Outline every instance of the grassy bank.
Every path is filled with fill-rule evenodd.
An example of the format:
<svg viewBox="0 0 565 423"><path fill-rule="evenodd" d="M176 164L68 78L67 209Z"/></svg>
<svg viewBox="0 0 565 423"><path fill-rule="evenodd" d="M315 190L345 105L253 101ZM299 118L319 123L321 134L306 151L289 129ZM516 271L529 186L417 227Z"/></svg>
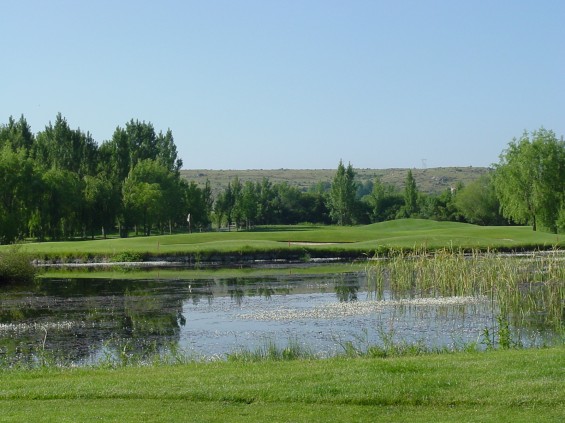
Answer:
<svg viewBox="0 0 565 423"><path fill-rule="evenodd" d="M363 226L347 227L305 225L301 226L261 227L254 231L198 233L86 241L31 243L24 246L23 250L40 259L73 259L92 260L111 259L125 254L146 259L152 257L183 257L194 262L224 257L236 260L240 258L292 258L296 259L320 256L352 256L369 255L401 249L424 248L430 249L452 247L467 249L489 249L512 250L546 248L565 245L563 236L531 231L531 227L482 227L468 224L412 219L405 219Z"/></svg>
<svg viewBox="0 0 565 423"><path fill-rule="evenodd" d="M193 363L178 365L108 369L78 369L0 370L2 381L0 388L0 421L196 421L200 422L231 421L313 422L320 421L423 421L471 421L554 422L561 421L565 415L565 349L560 347L551 349L495 351L480 353L463 353L380 359L339 359L249 363L241 362Z"/></svg>
<svg viewBox="0 0 565 423"><path fill-rule="evenodd" d="M308 265L286 265L282 267L234 267L211 269L198 269L166 268L141 270L143 269L127 269L123 265L111 266L105 269L86 270L82 268L53 268L38 273L38 277L57 278L80 278L144 280L164 280L203 279L243 277L252 278L283 275L326 275L363 271L367 269L367 263L355 263L323 264L314 266Z"/></svg>

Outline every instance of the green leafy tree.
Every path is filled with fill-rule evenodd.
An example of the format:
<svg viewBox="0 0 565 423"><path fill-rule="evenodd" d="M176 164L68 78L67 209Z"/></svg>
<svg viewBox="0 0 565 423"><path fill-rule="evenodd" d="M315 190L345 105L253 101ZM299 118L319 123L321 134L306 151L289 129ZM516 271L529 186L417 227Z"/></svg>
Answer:
<svg viewBox="0 0 565 423"><path fill-rule="evenodd" d="M408 170L407 176L405 181L404 196L404 206L401 212L404 217L410 217L414 216L418 213L419 209L418 204L418 191L416 182L414 178L411 170Z"/></svg>
<svg viewBox="0 0 565 423"><path fill-rule="evenodd" d="M323 193L312 191L301 194L298 200L299 202L299 214L297 223L300 222L308 222L315 223L330 224L331 220L326 202L326 197Z"/></svg>
<svg viewBox="0 0 565 423"><path fill-rule="evenodd" d="M494 182L496 193L499 199L503 216L519 223L532 225L534 231L538 229L538 225L546 228L553 232L557 232L561 210L565 207L565 147L565 143L562 138L558 140L554 132L543 129L531 133L525 132L520 139L514 139L503 152L497 165Z"/></svg>
<svg viewBox="0 0 565 423"><path fill-rule="evenodd" d="M149 159L153 160L157 159L159 153L157 137L153 125L149 122L141 121L131 119L125 126L125 133L128 141L130 158L130 170L140 161Z"/></svg>
<svg viewBox="0 0 565 423"><path fill-rule="evenodd" d="M214 217L216 221L217 228L220 229L222 226L224 217L226 213L226 192L224 191L218 194L216 200L214 204Z"/></svg>
<svg viewBox="0 0 565 423"><path fill-rule="evenodd" d="M419 192L418 199L419 217L424 218L442 221L462 221L463 217L455 205L455 200L458 194L463 188L463 184L458 184L458 186L453 188L448 188L439 194L431 193L425 194Z"/></svg>
<svg viewBox="0 0 565 423"><path fill-rule="evenodd" d="M562 204L559 212L556 224L557 224L557 228L559 233L565 233L565 204Z"/></svg>
<svg viewBox="0 0 565 423"><path fill-rule="evenodd" d="M80 178L86 175L91 175L95 174L97 159L97 152L98 148L92 137L89 133L84 133L79 129L71 129L65 118L59 113L56 118L54 124L49 123L44 130L37 135L37 142L34 147L32 153L35 160L46 168L54 168L75 173Z"/></svg>
<svg viewBox="0 0 565 423"><path fill-rule="evenodd" d="M127 177L131 169L130 145L127 132L123 128L117 127L112 136L111 140L103 143L99 149L100 162L99 163L99 171L105 173L115 184L121 184Z"/></svg>
<svg viewBox="0 0 565 423"><path fill-rule="evenodd" d="M176 145L175 145L173 136L172 132L169 128L165 134L160 132L157 137L157 159L170 171L175 173L179 172L182 167L182 160L178 156Z"/></svg>
<svg viewBox="0 0 565 423"><path fill-rule="evenodd" d="M26 156L26 152L25 148L21 148L16 151L12 150L11 143L7 143L4 147L0 148L0 243L9 243L23 237L27 231L27 222L34 208L34 189L36 175L34 171L32 162Z"/></svg>
<svg viewBox="0 0 565 423"><path fill-rule="evenodd" d="M143 224L145 234L150 234L153 226L157 225L161 233L166 225L172 231L173 224L177 222L185 224L186 214L178 175L171 172L158 160L147 159L139 162L132 168L123 186L123 201L127 226Z"/></svg>
<svg viewBox="0 0 565 423"><path fill-rule="evenodd" d="M405 202L401 194L391 185L383 183L379 178L376 178L372 186L372 190L369 195L364 197L364 201L369 205L369 216L371 222L380 222L394 219Z"/></svg>
<svg viewBox="0 0 565 423"><path fill-rule="evenodd" d="M96 231L101 230L103 238L106 238L107 233L112 226L120 204L120 194L117 190L115 185L103 175L93 176L86 175L83 180L84 222L86 226L86 230L93 239Z"/></svg>
<svg viewBox="0 0 565 423"><path fill-rule="evenodd" d="M35 138L31 130L31 129L23 115L20 118L17 122L11 115L7 125L0 126L0 149L6 145L9 144L14 151L23 149L27 152L29 152L33 146Z"/></svg>
<svg viewBox="0 0 565 423"><path fill-rule="evenodd" d="M168 224L169 232L181 222L186 224L185 200L196 193L179 179L182 162L179 158L171 130L156 134L152 124L131 120L123 128L117 127L111 140L98 146L89 133L70 127L66 119L60 114L35 136L23 116L17 121L10 116L7 124L0 126L0 242L8 242L29 235L42 239L59 239L88 234L92 237L99 229L104 233L116 223L124 225L126 217L142 223L148 231L157 226L162 233ZM204 192L197 192L203 195L204 215L210 215L212 201L209 183ZM138 207L140 203L148 205L147 211ZM124 191L125 181L129 179L128 185ZM128 211L123 207L127 199Z"/></svg>
<svg viewBox="0 0 565 423"><path fill-rule="evenodd" d="M480 225L501 225L505 224L505 220L500 213L500 205L495 191L492 174L485 174L478 179L470 183L461 189L457 191L454 202L457 209L467 222Z"/></svg>
<svg viewBox="0 0 565 423"><path fill-rule="evenodd" d="M127 222L133 223L137 231L138 225L142 225L144 235L150 235L153 224L160 218L160 206L163 195L161 190L159 184L155 183L141 182L135 182L133 179L127 178L123 187L124 207L128 216Z"/></svg>
<svg viewBox="0 0 565 423"><path fill-rule="evenodd" d="M336 173L333 179L329 195L328 207L332 220L339 225L348 225L353 223L353 218L355 207L356 195L357 187L355 181L355 173L350 163L346 169L341 159L336 172Z"/></svg>
<svg viewBox="0 0 565 423"><path fill-rule="evenodd" d="M184 196L184 208L185 212L184 216L185 220L190 212L190 219L191 227L196 228L204 228L210 226L210 214L208 209L206 189L201 189L193 180L189 183L181 180L181 185Z"/></svg>
<svg viewBox="0 0 565 423"><path fill-rule="evenodd" d="M81 182L76 174L67 170L52 168L42 174L42 196L39 200L39 212L41 221L39 225L50 237L52 240L67 239L72 237L80 231L80 217L82 198Z"/></svg>
<svg viewBox="0 0 565 423"><path fill-rule="evenodd" d="M249 229L256 220L257 219L259 199L256 190L256 185L250 181L246 181L243 186L237 207L240 209L240 213L245 223L246 228Z"/></svg>
<svg viewBox="0 0 565 423"><path fill-rule="evenodd" d="M241 197L243 186L240 180L236 176L232 182L231 180L231 197L229 197L228 207L227 214L229 218L227 221L235 223L237 229L239 225L243 218L242 209L239 205L241 202Z"/></svg>
<svg viewBox="0 0 565 423"><path fill-rule="evenodd" d="M263 178L261 182L256 184L256 191L258 200L257 211L257 223L264 224L272 221L273 214L272 209L273 200L275 195L272 184L267 178Z"/></svg>
<svg viewBox="0 0 565 423"><path fill-rule="evenodd" d="M221 227L224 215L227 221L228 229L230 229L230 225L235 222L237 224L241 218L241 212L240 208L236 207L238 203L242 188L241 183L237 177L232 181L229 181L225 190L218 195L216 202L215 212L218 219L218 227Z"/></svg>
<svg viewBox="0 0 565 423"><path fill-rule="evenodd" d="M302 194L298 188L291 186L288 182L273 184L273 190L274 196L271 202L272 223L279 224L294 224L300 222L300 216L303 214L301 210L301 202Z"/></svg>
<svg viewBox="0 0 565 423"><path fill-rule="evenodd" d="M205 226L210 225L214 202L210 181L207 179L204 187L202 191L203 201L203 205L206 217L206 222Z"/></svg>

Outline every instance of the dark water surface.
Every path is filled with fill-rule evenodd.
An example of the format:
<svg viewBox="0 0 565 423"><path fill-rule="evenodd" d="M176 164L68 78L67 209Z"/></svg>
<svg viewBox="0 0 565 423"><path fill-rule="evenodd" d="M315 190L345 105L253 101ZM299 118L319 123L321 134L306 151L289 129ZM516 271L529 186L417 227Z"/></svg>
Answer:
<svg viewBox="0 0 565 423"><path fill-rule="evenodd" d="M177 348L196 358L226 358L226 354L242 349L253 350L273 342L282 347L293 341L323 357L343 352L345 343L351 342L360 348L370 344L381 344L389 335L397 342L419 342L429 347L453 346L481 342L486 328L496 329L498 309L494 302L485 297L403 298L386 291L378 296L368 288L371 284L365 272L309 276L299 275L221 278L192 280L156 280L44 279L25 287L1 287L0 292L0 359L6 364L15 357L21 361L36 360L38 353L47 352L53 357L80 365L105 360L123 352L144 354ZM545 342L547 335L543 328L515 328L519 337L531 344Z"/></svg>

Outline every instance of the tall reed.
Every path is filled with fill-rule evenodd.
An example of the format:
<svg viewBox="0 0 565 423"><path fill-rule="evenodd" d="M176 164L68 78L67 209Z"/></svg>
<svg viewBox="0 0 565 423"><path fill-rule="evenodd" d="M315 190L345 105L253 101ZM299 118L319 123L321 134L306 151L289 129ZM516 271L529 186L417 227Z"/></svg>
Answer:
<svg viewBox="0 0 565 423"><path fill-rule="evenodd" d="M513 323L547 326L556 329L563 329L565 306L565 255L559 250L522 256L516 256L474 251L470 253L451 249L434 251L421 250L408 252L400 252L390 258L375 260L368 270L372 290L377 298L382 298L387 290L393 298L451 296L487 296L497 305L500 314L510 319Z"/></svg>

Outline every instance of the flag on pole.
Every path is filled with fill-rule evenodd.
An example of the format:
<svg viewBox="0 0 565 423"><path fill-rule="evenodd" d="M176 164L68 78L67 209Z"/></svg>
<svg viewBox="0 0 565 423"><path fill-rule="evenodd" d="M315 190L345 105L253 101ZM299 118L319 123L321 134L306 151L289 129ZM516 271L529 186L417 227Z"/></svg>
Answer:
<svg viewBox="0 0 565 423"><path fill-rule="evenodd" d="M187 217L187 222L191 223L190 222L191 218L191 214L189 213Z"/></svg>

